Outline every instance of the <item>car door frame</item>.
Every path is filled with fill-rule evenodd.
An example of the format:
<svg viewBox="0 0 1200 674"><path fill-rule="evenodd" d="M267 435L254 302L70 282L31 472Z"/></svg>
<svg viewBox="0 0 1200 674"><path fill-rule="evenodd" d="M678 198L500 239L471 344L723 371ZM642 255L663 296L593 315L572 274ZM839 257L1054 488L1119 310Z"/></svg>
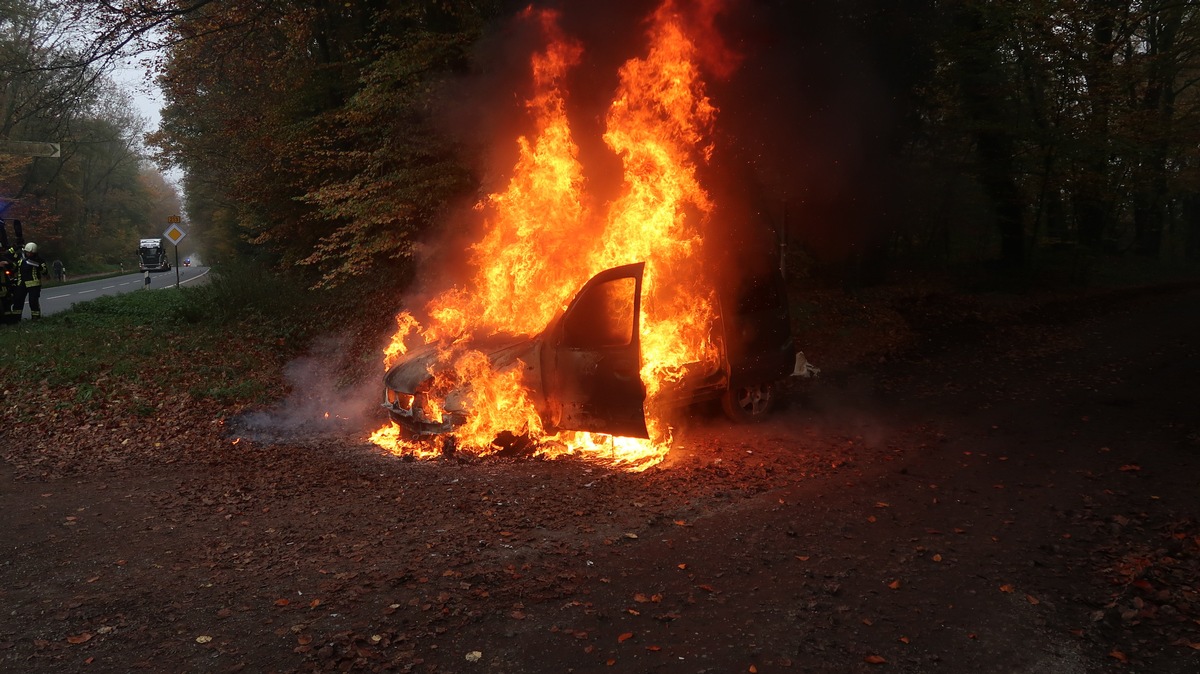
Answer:
<svg viewBox="0 0 1200 674"><path fill-rule="evenodd" d="M646 388L640 377L641 362L640 333L642 289L645 263L639 262L607 269L597 274L581 287L565 310L546 333L543 373L549 425L558 430L586 431L619 436L649 438L643 406L646 396ZM574 343L568 329L576 317L595 319L593 315L583 316L579 312L590 311L593 296L601 286L622 279L633 279L634 286L631 321L632 329L628 342L588 345Z"/></svg>

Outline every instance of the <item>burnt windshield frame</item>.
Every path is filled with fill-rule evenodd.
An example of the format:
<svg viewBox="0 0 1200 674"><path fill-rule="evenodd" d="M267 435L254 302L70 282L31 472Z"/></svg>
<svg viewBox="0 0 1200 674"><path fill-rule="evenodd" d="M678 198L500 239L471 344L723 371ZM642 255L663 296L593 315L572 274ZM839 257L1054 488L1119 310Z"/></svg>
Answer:
<svg viewBox="0 0 1200 674"><path fill-rule="evenodd" d="M579 295L563 321L563 335L561 344L567 348L584 349L596 349L626 347L633 343L636 322L637 304L636 300L637 282L633 277L620 277L604 281L588 288Z"/></svg>

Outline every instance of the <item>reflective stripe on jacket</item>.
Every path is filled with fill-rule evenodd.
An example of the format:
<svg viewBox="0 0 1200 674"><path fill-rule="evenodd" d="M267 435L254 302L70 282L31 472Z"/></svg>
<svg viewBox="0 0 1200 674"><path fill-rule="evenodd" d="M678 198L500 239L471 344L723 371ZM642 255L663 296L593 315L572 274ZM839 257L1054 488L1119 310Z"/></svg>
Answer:
<svg viewBox="0 0 1200 674"><path fill-rule="evenodd" d="M20 270L20 278L22 283L27 287L37 287L41 285L41 281L43 276L48 274L48 269L44 262L27 257L22 260Z"/></svg>

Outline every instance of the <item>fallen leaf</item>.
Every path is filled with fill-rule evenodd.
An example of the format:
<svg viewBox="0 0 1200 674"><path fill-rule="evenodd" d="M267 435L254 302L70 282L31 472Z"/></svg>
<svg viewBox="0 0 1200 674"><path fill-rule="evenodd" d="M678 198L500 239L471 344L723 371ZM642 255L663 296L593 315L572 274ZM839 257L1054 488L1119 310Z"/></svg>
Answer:
<svg viewBox="0 0 1200 674"><path fill-rule="evenodd" d="M72 644L76 644L76 645L84 643L88 641L92 638L92 634L88 632L80 633L82 634L67 637L67 641Z"/></svg>
<svg viewBox="0 0 1200 674"><path fill-rule="evenodd" d="M869 655L864 658L864 662L871 664L883 664L887 662L886 659L881 656L877 655Z"/></svg>
<svg viewBox="0 0 1200 674"><path fill-rule="evenodd" d="M1118 650L1114 649L1107 654L1114 658L1123 663L1127 662L1128 660L1127 656L1122 652Z"/></svg>
<svg viewBox="0 0 1200 674"><path fill-rule="evenodd" d="M657 645L650 645L646 647L646 651L651 651L656 652L661 650L661 647Z"/></svg>
<svg viewBox="0 0 1200 674"><path fill-rule="evenodd" d="M471 662L478 662L481 658L483 654L479 651L471 651L465 655L466 661Z"/></svg>
<svg viewBox="0 0 1200 674"><path fill-rule="evenodd" d="M195 638L196 643L204 644L208 643L212 641L213 637L208 635L201 635Z"/></svg>
<svg viewBox="0 0 1200 674"><path fill-rule="evenodd" d="M313 639L311 635L300 635L297 639L297 643L300 645L307 645L311 643Z"/></svg>
<svg viewBox="0 0 1200 674"><path fill-rule="evenodd" d="M795 558L800 561L809 561L810 557L811 556L805 555L796 555Z"/></svg>
<svg viewBox="0 0 1200 674"><path fill-rule="evenodd" d="M888 587L893 590L901 588L901 581L897 579L888 584Z"/></svg>
<svg viewBox="0 0 1200 674"><path fill-rule="evenodd" d="M1000 586L1000 590L1005 593L1013 593L1015 589L1013 585L1009 584L1005 584Z"/></svg>
<svg viewBox="0 0 1200 674"><path fill-rule="evenodd" d="M907 636L903 636L899 638L899 641L903 643L908 644L910 643L910 639Z"/></svg>
<svg viewBox="0 0 1200 674"><path fill-rule="evenodd" d="M1122 472L1133 472L1140 471L1140 466L1136 464L1128 464L1121 466L1119 470Z"/></svg>
<svg viewBox="0 0 1200 674"><path fill-rule="evenodd" d="M933 562L941 562L943 558L940 554L934 554L932 558Z"/></svg>
<svg viewBox="0 0 1200 674"><path fill-rule="evenodd" d="M677 565L677 566L680 570L684 570L688 567L686 563L682 563Z"/></svg>
<svg viewBox="0 0 1200 674"><path fill-rule="evenodd" d="M633 637L633 632L626 632L618 635L618 642L621 643Z"/></svg>
<svg viewBox="0 0 1200 674"><path fill-rule="evenodd" d="M646 603L651 600L645 595L641 593L638 593L633 596L636 603Z"/></svg>
<svg viewBox="0 0 1200 674"><path fill-rule="evenodd" d="M520 620L524 620L526 616L523 612L518 610L515 610L510 613L510 615L513 619Z"/></svg>
<svg viewBox="0 0 1200 674"><path fill-rule="evenodd" d="M751 674L757 674L758 671L755 665L754 666L753 664L749 666L748 671Z"/></svg>
<svg viewBox="0 0 1200 674"><path fill-rule="evenodd" d="M1034 596L1027 593L1026 598L1029 603L1033 605L1037 605L1041 602Z"/></svg>
<svg viewBox="0 0 1200 674"><path fill-rule="evenodd" d="M321 600L319 599L314 599L309 604L310 608L316 608L319 604L320 606Z"/></svg>
<svg viewBox="0 0 1200 674"><path fill-rule="evenodd" d="M717 591L710 585L706 584L702 584L697 586L698 588L706 591L711 593L715 593Z"/></svg>
<svg viewBox="0 0 1200 674"><path fill-rule="evenodd" d="M611 658L606 661L606 666L611 666L615 665L616 661L614 658Z"/></svg>

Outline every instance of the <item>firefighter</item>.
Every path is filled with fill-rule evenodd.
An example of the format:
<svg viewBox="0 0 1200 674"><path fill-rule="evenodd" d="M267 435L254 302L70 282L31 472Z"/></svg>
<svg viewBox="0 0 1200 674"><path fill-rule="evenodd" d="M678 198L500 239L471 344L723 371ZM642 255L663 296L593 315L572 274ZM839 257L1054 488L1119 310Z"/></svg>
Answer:
<svg viewBox="0 0 1200 674"><path fill-rule="evenodd" d="M25 298L28 297L32 320L41 319L40 298L42 280L49 275L48 267L37 253L37 244L29 241L23 248L23 255L19 268L19 289L14 307L18 322L24 310Z"/></svg>
<svg viewBox="0 0 1200 674"><path fill-rule="evenodd" d="M2 315L0 322L7 324L19 322L21 313L14 307L19 291L19 260L14 250L9 245L0 250L0 293L0 308Z"/></svg>

